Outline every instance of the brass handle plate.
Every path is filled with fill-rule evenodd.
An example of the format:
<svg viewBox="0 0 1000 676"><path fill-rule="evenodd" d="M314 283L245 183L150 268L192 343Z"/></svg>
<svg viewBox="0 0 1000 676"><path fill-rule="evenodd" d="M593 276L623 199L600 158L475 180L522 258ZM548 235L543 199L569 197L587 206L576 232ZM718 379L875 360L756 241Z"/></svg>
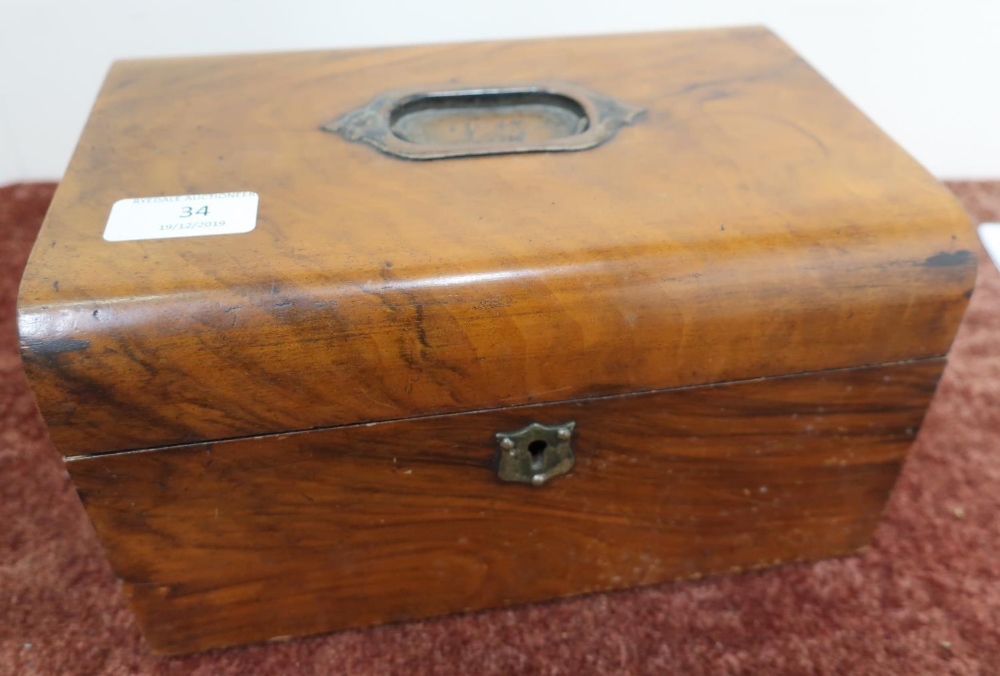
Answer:
<svg viewBox="0 0 1000 676"><path fill-rule="evenodd" d="M428 160L457 157L536 152L577 151L595 147L613 138L619 128L633 123L644 110L570 83L550 82L525 85L480 87L463 89L404 89L382 94L364 106L343 115L323 125L322 130L336 133L351 141L366 143L391 156L414 160Z"/></svg>
<svg viewBox="0 0 1000 676"><path fill-rule="evenodd" d="M500 432L495 435L499 450L497 469L498 476L502 481L522 483L540 486L552 478L570 472L575 464L575 457L571 447L571 439L576 423L571 421L560 425L550 426L534 422L520 430L512 432Z"/></svg>

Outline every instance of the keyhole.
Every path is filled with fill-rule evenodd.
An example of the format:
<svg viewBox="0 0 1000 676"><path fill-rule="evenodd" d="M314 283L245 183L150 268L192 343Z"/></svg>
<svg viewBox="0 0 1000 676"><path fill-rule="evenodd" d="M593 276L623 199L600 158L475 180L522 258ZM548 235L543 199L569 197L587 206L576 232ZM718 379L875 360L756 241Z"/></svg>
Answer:
<svg viewBox="0 0 1000 676"><path fill-rule="evenodd" d="M544 452L547 447L547 442L541 439L537 439L529 443L528 450L531 456L531 466L533 471L538 471L543 469L544 459Z"/></svg>

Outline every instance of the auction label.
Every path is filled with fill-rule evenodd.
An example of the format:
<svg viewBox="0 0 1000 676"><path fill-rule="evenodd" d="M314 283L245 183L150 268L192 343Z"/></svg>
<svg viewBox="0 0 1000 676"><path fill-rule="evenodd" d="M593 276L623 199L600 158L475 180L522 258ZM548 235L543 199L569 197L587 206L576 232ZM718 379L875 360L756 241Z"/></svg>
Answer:
<svg viewBox="0 0 1000 676"><path fill-rule="evenodd" d="M255 191L207 194L119 199L112 207L104 232L104 239L108 241L127 241L245 233L254 230L257 221L258 195Z"/></svg>

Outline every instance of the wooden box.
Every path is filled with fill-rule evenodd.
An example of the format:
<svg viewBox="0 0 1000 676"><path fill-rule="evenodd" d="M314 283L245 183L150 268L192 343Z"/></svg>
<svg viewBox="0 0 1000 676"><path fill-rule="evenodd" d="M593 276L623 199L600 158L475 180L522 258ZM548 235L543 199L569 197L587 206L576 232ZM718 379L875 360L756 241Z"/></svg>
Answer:
<svg viewBox="0 0 1000 676"><path fill-rule="evenodd" d="M927 407L974 283L973 235L963 211L944 188L775 36L760 27L679 33L115 63L30 257L19 300L23 362L49 430L153 650L170 653L474 610L849 553L865 546Z"/></svg>

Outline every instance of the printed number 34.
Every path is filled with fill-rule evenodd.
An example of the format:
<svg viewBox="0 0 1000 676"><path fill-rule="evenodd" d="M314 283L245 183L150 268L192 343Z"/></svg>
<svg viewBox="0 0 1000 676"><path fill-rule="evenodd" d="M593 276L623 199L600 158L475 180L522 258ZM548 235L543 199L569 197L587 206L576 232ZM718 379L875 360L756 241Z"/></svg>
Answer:
<svg viewBox="0 0 1000 676"><path fill-rule="evenodd" d="M195 210L190 206L184 206L179 217L183 218L190 217L194 215L198 215L207 216L209 213L209 209L208 205L206 205L196 210Z"/></svg>

